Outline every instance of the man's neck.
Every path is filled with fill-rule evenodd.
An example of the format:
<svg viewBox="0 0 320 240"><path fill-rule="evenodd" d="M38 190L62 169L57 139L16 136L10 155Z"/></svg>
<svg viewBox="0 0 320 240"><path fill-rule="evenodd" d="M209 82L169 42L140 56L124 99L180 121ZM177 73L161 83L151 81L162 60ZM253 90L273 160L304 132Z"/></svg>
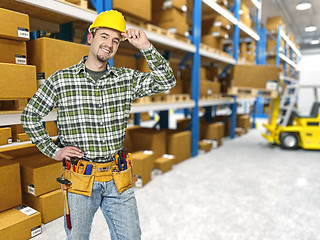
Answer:
<svg viewBox="0 0 320 240"><path fill-rule="evenodd" d="M106 70L107 63L102 62L98 60L92 59L89 55L88 58L85 63L85 66L92 71L96 71L97 72Z"/></svg>

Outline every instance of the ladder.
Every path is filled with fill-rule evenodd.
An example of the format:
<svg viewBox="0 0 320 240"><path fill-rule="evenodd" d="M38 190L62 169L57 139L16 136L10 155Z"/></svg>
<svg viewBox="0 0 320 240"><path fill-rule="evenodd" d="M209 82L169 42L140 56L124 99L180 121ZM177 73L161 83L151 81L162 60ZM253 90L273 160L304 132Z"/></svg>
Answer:
<svg viewBox="0 0 320 240"><path fill-rule="evenodd" d="M286 126L291 125L296 112L297 112L296 105L299 91L298 80L284 76L280 76L280 83L278 87L283 88L283 92L280 97L279 107L278 124L281 126Z"/></svg>

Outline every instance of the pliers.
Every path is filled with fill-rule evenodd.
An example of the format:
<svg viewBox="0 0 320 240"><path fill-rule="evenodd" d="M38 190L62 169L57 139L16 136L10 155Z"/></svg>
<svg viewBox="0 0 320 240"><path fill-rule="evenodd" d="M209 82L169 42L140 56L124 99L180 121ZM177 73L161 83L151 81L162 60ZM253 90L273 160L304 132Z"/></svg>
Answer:
<svg viewBox="0 0 320 240"><path fill-rule="evenodd" d="M115 155L115 159L117 166L118 164L119 170L120 171L122 171L127 169L128 168L128 164L125 152L122 150L121 150ZM124 165L122 169L122 164Z"/></svg>

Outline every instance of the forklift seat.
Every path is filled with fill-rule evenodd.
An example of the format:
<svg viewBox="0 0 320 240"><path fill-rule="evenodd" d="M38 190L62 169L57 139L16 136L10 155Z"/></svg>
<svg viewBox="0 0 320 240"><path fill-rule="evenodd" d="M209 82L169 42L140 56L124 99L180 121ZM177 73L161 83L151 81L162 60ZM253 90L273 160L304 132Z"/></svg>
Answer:
<svg viewBox="0 0 320 240"><path fill-rule="evenodd" d="M310 117L311 118L316 118L318 116L319 112L320 102L314 102L314 103L311 110Z"/></svg>

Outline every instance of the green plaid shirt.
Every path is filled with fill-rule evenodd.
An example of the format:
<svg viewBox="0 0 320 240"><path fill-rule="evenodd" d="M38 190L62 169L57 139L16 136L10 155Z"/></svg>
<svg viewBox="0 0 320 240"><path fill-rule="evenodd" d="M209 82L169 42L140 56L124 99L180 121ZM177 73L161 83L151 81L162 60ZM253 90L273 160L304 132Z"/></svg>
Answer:
<svg viewBox="0 0 320 240"><path fill-rule="evenodd" d="M85 70L85 66L86 56L77 64L62 70L58 71L49 77L32 98L27 105L22 114L21 121L26 132L33 143L39 148L41 152L53 159L58 149L58 148L53 142L46 131L41 121L44 116L45 116L57 106L57 117L58 135L63 146L76 146L89 158L103 160L113 155L123 147L127 123L128 121L132 103L135 99L165 91L171 88L175 85L175 79L172 71L167 62L152 45L149 49L141 51L148 63L151 73L143 73L135 70L122 67L118 68L108 66L105 74L98 81L94 81Z"/></svg>

